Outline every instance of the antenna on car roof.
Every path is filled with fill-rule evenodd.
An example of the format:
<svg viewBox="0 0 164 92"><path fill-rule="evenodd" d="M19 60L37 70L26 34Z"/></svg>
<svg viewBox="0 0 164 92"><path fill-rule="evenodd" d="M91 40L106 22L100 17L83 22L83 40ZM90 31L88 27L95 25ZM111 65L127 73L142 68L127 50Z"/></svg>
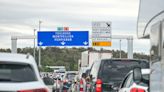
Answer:
<svg viewBox="0 0 164 92"><path fill-rule="evenodd" d="M26 59L28 59L30 55L30 53L27 53Z"/></svg>

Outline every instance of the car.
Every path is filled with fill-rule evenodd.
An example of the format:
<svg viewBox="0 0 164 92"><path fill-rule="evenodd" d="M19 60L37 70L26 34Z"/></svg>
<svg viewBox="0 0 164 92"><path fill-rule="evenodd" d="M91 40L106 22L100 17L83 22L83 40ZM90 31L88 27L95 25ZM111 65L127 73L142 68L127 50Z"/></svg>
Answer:
<svg viewBox="0 0 164 92"><path fill-rule="evenodd" d="M22 54L4 53L0 53L0 92L49 92L49 90L47 86L44 83L39 74L38 68L34 59L30 54Z"/></svg>
<svg viewBox="0 0 164 92"><path fill-rule="evenodd" d="M76 84L74 86L76 87L72 87L75 89L72 89L76 91L75 92L88 92L86 88L86 87L88 84L87 80L86 79L89 75L90 71L90 67L81 67L79 71L78 77L78 81L74 83ZM83 76L83 77L82 78L82 76ZM89 87L88 88L89 90ZM85 90L86 91L84 91L84 90Z"/></svg>
<svg viewBox="0 0 164 92"><path fill-rule="evenodd" d="M62 81L60 76L56 76L56 78L54 78L54 83L52 89L53 92L61 92L62 88Z"/></svg>
<svg viewBox="0 0 164 92"><path fill-rule="evenodd" d="M90 77L89 79L90 68L86 69L86 71L82 74L83 78L82 76L80 82L79 85L80 83L79 89L80 87L79 91L81 91L90 92L91 88Z"/></svg>
<svg viewBox="0 0 164 92"><path fill-rule="evenodd" d="M65 92L69 91L72 84L75 76L77 75L77 71L67 71L65 75L64 74L63 85L62 90Z"/></svg>
<svg viewBox="0 0 164 92"><path fill-rule="evenodd" d="M127 59L100 59L102 60L95 61L91 69L90 74L90 81L91 85L90 89L91 88L90 92L115 92L119 91L114 88L118 88L120 86L121 82L128 72L133 69L133 68L137 66L141 66L143 68L149 68L149 62L144 60Z"/></svg>
<svg viewBox="0 0 164 92"><path fill-rule="evenodd" d="M79 89L78 82L79 80L78 75L76 75L73 80L72 84L70 88L70 92L79 92L78 89Z"/></svg>
<svg viewBox="0 0 164 92"><path fill-rule="evenodd" d="M141 81L140 81L137 83L134 78L134 71L133 70L128 73L124 79L120 87L119 92L148 92L149 82L150 69L142 69L141 71L142 77Z"/></svg>
<svg viewBox="0 0 164 92"><path fill-rule="evenodd" d="M63 78L66 72L64 69L59 69L59 70L55 72L60 78L62 81L63 79Z"/></svg>
<svg viewBox="0 0 164 92"><path fill-rule="evenodd" d="M87 67L81 67L78 74L78 78L81 79L83 73L85 73L91 68Z"/></svg>
<svg viewBox="0 0 164 92"><path fill-rule="evenodd" d="M43 78L43 80L45 84L50 90L50 92L53 92L53 89L52 91L54 82L53 78L52 78L48 76L47 76Z"/></svg>

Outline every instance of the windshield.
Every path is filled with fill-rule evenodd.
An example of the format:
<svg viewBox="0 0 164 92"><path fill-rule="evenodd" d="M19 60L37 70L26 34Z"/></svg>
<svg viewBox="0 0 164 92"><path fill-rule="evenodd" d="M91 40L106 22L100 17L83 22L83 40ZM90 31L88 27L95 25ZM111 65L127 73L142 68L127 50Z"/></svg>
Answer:
<svg viewBox="0 0 164 92"><path fill-rule="evenodd" d="M0 82L24 82L35 81L37 80L34 72L31 66L27 64L0 64Z"/></svg>
<svg viewBox="0 0 164 92"><path fill-rule="evenodd" d="M145 36L150 33L151 26L158 21L164 18L164 12L160 14L160 12L164 11L164 0L140 0L140 5L138 17L138 27L137 34L138 32L138 37L142 37Z"/></svg>
<svg viewBox="0 0 164 92"><path fill-rule="evenodd" d="M128 72L130 72L130 69L131 71L134 67L139 66L143 68L148 68L149 66L148 62L143 61L131 60L132 61L124 60L111 60L113 61L109 60L108 60L104 61L103 67L102 65L101 67L100 73L99 75L99 79L100 77L103 81L104 82L113 82L122 81L124 77L125 77Z"/></svg>

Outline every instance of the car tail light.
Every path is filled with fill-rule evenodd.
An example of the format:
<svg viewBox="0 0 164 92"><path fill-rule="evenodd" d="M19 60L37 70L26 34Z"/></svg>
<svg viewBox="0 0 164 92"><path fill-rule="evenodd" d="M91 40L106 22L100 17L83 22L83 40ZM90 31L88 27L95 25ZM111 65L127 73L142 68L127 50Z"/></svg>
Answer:
<svg viewBox="0 0 164 92"><path fill-rule="evenodd" d="M101 79L97 79L96 84L96 92L102 92L102 80Z"/></svg>
<svg viewBox="0 0 164 92"><path fill-rule="evenodd" d="M64 81L63 79L63 83L67 83L69 81L65 79Z"/></svg>
<svg viewBox="0 0 164 92"><path fill-rule="evenodd" d="M67 90L63 90L63 92L67 92Z"/></svg>
<svg viewBox="0 0 164 92"><path fill-rule="evenodd" d="M47 92L49 91L45 88L42 88L38 89L34 89L24 90L16 91L19 92Z"/></svg>
<svg viewBox="0 0 164 92"><path fill-rule="evenodd" d="M129 91L132 92L145 92L145 90L140 88L133 88Z"/></svg>
<svg viewBox="0 0 164 92"><path fill-rule="evenodd" d="M83 89L84 85L82 78L80 81L80 92L84 92L84 87Z"/></svg>

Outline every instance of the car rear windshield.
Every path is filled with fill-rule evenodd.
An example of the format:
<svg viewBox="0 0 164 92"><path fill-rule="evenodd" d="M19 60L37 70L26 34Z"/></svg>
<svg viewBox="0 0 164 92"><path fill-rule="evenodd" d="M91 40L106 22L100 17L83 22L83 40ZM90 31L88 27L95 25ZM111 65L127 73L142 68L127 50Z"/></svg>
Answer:
<svg viewBox="0 0 164 92"><path fill-rule="evenodd" d="M67 74L66 78L70 80L73 80L76 74L74 73L67 73Z"/></svg>
<svg viewBox="0 0 164 92"><path fill-rule="evenodd" d="M34 71L30 65L26 64L4 64L0 63L0 82L24 82L37 81L37 79L35 75Z"/></svg>
<svg viewBox="0 0 164 92"><path fill-rule="evenodd" d="M122 80L130 70L132 70L134 67L139 66L143 68L148 68L149 66L148 62L143 61L131 60L105 60L103 64L101 65L99 75L98 77L102 79L104 83L105 82L109 82L122 81Z"/></svg>

